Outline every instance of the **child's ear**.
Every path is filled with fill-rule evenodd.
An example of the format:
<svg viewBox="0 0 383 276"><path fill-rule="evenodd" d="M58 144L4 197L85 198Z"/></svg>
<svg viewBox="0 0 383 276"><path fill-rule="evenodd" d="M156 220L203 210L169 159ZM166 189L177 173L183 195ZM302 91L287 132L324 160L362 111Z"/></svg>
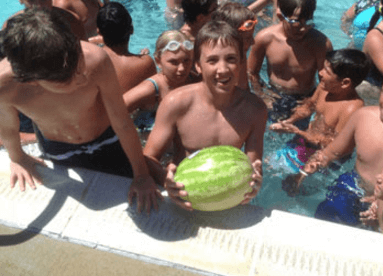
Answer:
<svg viewBox="0 0 383 276"><path fill-rule="evenodd" d="M279 20L279 21L283 21L284 19L282 15L279 6L276 10L276 15Z"/></svg>
<svg viewBox="0 0 383 276"><path fill-rule="evenodd" d="M159 58L156 54L154 57L154 59L156 64L159 69L162 70L162 67L160 57Z"/></svg>
<svg viewBox="0 0 383 276"><path fill-rule="evenodd" d="M347 88L351 86L352 84L352 82L350 78L346 78L342 79L342 88Z"/></svg>
<svg viewBox="0 0 383 276"><path fill-rule="evenodd" d="M196 61L195 64L195 68L199 75L200 74L202 73L201 67L198 61Z"/></svg>

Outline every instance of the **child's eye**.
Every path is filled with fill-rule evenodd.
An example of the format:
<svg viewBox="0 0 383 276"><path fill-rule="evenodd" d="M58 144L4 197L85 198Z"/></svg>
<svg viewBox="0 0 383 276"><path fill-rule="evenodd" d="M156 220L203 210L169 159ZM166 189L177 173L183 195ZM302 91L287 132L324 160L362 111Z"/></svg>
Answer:
<svg viewBox="0 0 383 276"><path fill-rule="evenodd" d="M238 60L239 59L235 56L231 56L227 58L227 61L231 63L236 63Z"/></svg>

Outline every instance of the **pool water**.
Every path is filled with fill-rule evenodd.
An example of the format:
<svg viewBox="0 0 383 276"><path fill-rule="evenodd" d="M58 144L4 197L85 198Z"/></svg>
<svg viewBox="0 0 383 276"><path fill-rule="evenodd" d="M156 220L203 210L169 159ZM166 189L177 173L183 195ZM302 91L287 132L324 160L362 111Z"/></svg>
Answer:
<svg viewBox="0 0 383 276"><path fill-rule="evenodd" d="M303 183L305 188L304 192L294 197L290 197L283 191L281 182L288 174L271 168L266 162L264 164L264 177L263 186L258 196L252 203L260 206L266 208L282 210L304 215L313 216L317 206L325 197L326 191L326 187L332 183L340 174L352 168L354 163L354 157L349 161L342 165L338 171L333 171L329 170L324 173L318 173L307 178ZM149 48L151 56L153 54L157 37L167 28L163 12L166 5L166 0L142 0L138 1L128 0L119 0L129 11L133 19L134 29L134 33L131 38L130 45L130 51L134 53L139 53L142 48ZM324 0L317 0L317 8L315 14L315 20L316 28L321 31L330 38L335 49L345 48L349 44L351 39L340 30L340 19L343 12L351 6L354 2L353 0L340 0L336 1ZM265 134L264 151L264 158L267 160L270 155L292 138L292 135L288 134L280 135L267 130ZM3 5L0 14L0 22L1 24L11 15L23 8L16 0L2 0Z"/></svg>

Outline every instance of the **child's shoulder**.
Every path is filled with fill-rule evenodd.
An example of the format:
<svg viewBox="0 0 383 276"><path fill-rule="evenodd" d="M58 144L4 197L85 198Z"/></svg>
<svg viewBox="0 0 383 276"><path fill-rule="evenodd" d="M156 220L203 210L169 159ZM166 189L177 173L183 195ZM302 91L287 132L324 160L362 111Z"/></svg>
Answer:
<svg viewBox="0 0 383 276"><path fill-rule="evenodd" d="M196 92L202 89L201 84L199 83L193 83L195 84L190 84L183 86L182 86L171 91L167 94L161 102L161 104L168 106L169 108L176 109L181 109L189 107L195 100L197 96Z"/></svg>
<svg viewBox="0 0 383 276"><path fill-rule="evenodd" d="M257 95L244 90L242 90L239 88L238 87L238 91L243 94L243 96L242 101L245 106L253 112L259 115L262 114L267 114L267 108L265 102L258 96Z"/></svg>
<svg viewBox="0 0 383 276"><path fill-rule="evenodd" d="M264 41L264 42L273 40L279 36L283 36L283 29L282 29L280 24L274 24L276 25L272 25L261 30L256 34L255 39L257 41Z"/></svg>

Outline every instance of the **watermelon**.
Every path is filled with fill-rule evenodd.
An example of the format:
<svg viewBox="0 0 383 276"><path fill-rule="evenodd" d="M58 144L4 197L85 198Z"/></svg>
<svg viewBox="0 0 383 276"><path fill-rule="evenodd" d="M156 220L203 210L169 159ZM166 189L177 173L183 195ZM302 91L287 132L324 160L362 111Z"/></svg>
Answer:
<svg viewBox="0 0 383 276"><path fill-rule="evenodd" d="M178 166L174 179L177 182L183 183L188 194L188 196L182 198L187 201L191 202L193 209L205 211L217 211L231 208L237 205L244 200L244 194L253 191L249 184L252 179L253 170L249 158L240 149L230 146L212 146L214 147L205 148L185 158Z"/></svg>

